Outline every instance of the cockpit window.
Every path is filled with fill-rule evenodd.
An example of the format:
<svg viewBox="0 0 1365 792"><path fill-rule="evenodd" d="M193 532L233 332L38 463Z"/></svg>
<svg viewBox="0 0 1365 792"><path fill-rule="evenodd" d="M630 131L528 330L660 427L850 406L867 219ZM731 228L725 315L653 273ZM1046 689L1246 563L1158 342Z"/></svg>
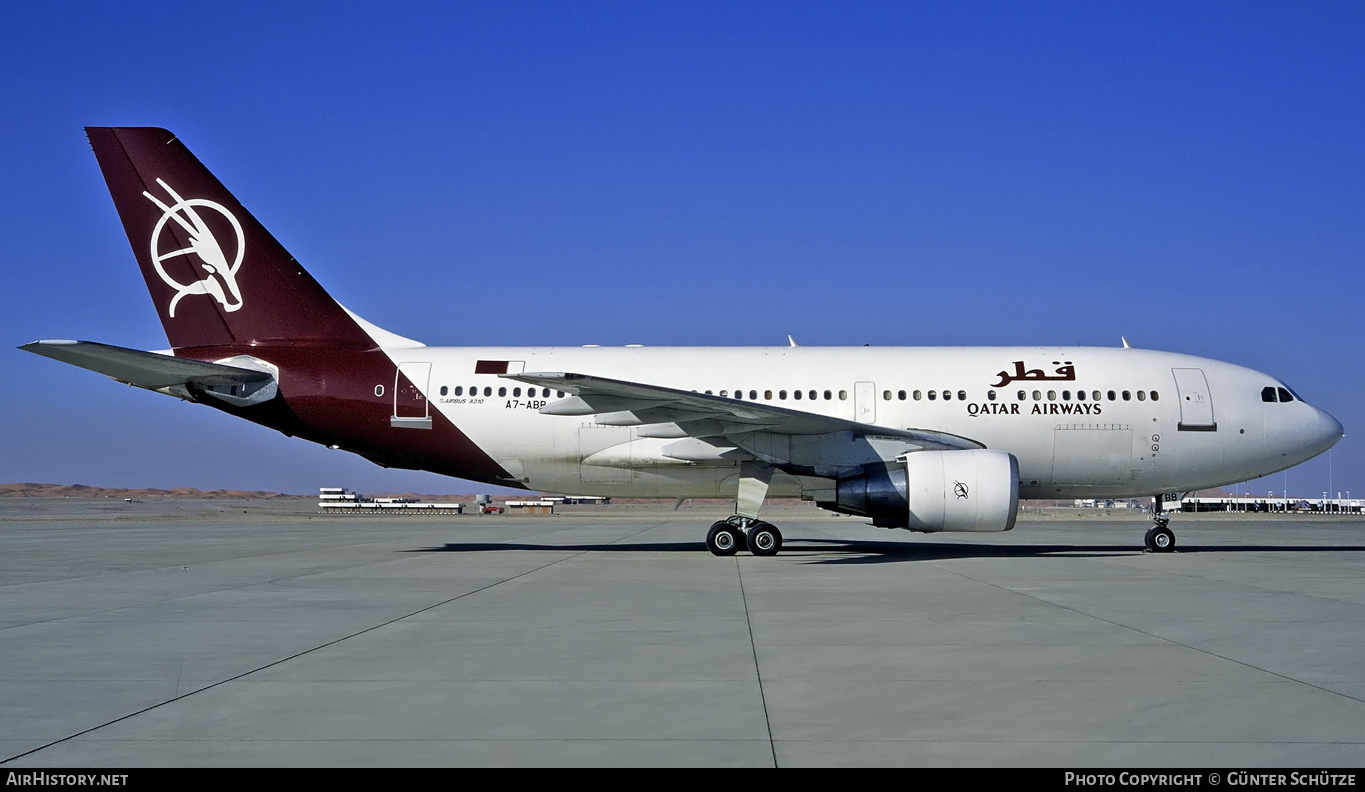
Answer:
<svg viewBox="0 0 1365 792"><path fill-rule="evenodd" d="M1279 402L1289 402L1294 401L1294 396L1284 387L1278 388Z"/></svg>
<svg viewBox="0 0 1365 792"><path fill-rule="evenodd" d="M1272 386L1267 386L1261 390L1261 397L1263 402L1270 402L1272 403L1277 401L1276 394L1276 389Z"/></svg>

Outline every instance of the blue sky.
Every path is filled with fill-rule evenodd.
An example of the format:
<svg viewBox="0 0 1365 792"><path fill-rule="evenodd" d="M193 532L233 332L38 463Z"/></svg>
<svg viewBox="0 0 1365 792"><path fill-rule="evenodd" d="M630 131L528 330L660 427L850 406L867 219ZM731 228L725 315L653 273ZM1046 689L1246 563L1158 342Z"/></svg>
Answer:
<svg viewBox="0 0 1365 792"><path fill-rule="evenodd" d="M0 255L5 275L0 350L0 481L310 491L321 485L463 494L488 488L424 474L400 473L12 349L36 338L77 338L150 349L167 345L82 130L85 125L153 125L171 128L343 304L382 327L434 344L782 344L790 332L803 345L1119 345L1119 341L1229 360L1277 375L1344 422L1348 436L1327 456L1242 489L1318 496L1329 487L1365 496L1361 264L1365 230L1365 5L1347 2L1142 3L668 3L47 3L8 6L0 33L0 185Z"/></svg>

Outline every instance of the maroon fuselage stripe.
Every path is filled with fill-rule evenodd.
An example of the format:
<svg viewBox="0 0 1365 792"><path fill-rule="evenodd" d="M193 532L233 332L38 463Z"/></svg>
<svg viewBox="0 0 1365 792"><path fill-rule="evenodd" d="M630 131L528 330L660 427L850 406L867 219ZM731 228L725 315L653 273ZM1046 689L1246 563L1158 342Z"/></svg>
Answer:
<svg viewBox="0 0 1365 792"><path fill-rule="evenodd" d="M332 343L285 342L281 343L187 348L175 350L177 356L207 361L219 360L236 355L249 355L279 367L279 397L271 403L245 408L231 406L209 396L203 403L285 433L354 452L383 466L427 471L502 486L525 488L446 417L434 409L430 410L432 429L393 428L390 424L394 404L392 392L396 371L394 363L379 348L361 348ZM400 373L399 388L414 388L412 383ZM384 385L384 396L375 395L375 385Z"/></svg>

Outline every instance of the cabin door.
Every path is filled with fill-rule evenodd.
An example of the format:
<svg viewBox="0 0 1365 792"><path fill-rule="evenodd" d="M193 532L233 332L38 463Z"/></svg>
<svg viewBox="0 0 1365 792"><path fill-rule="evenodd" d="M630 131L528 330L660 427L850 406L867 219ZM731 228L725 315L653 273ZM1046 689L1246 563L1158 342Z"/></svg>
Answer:
<svg viewBox="0 0 1365 792"><path fill-rule="evenodd" d="M875 423L876 417L875 382L856 382L854 388L854 403L855 411L854 420L860 423L871 424Z"/></svg>
<svg viewBox="0 0 1365 792"><path fill-rule="evenodd" d="M1204 372L1196 368L1172 368L1177 389L1180 408L1180 421L1177 428L1181 431L1216 431L1211 395Z"/></svg>
<svg viewBox="0 0 1365 792"><path fill-rule="evenodd" d="M395 428L432 429L432 424L429 409L429 402L425 395L428 389L432 364L428 362L404 362L399 364L395 377L393 392L393 413L391 417L391 426Z"/></svg>

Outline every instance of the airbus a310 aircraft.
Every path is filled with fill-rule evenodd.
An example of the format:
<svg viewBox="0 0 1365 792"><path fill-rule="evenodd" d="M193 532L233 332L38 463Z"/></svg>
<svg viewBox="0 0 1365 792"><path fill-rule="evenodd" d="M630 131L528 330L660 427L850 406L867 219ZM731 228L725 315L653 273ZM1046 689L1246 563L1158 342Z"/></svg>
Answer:
<svg viewBox="0 0 1365 792"><path fill-rule="evenodd" d="M21 348L361 456L385 467L425 470L491 484L557 493L668 498L733 497L735 515L710 527L706 542L711 553L773 555L781 549L782 533L758 516L766 497L801 497L833 511L869 517L874 525L921 531L1010 531L1022 498L1119 498L1153 495L1158 506L1145 545L1154 552L1176 546L1160 496L1263 477L1324 453L1344 435L1340 423L1269 374L1210 359L1127 347L851 348L431 347L380 329L338 304L171 132L159 128L90 128L86 131L172 348L148 352L82 341L38 341Z"/></svg>

